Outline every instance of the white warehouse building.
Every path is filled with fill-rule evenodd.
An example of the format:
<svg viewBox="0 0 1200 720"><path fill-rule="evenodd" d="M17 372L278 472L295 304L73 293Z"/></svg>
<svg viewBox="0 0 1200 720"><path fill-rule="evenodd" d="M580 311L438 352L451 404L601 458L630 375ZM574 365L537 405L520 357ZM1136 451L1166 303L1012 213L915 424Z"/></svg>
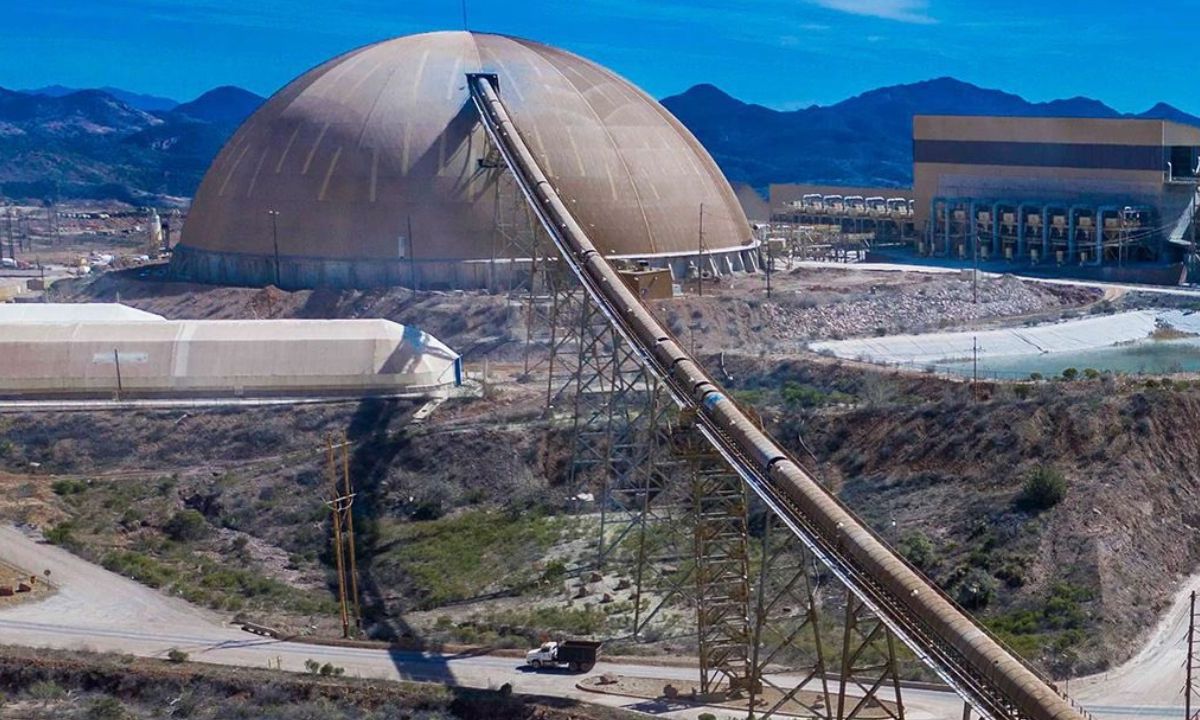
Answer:
<svg viewBox="0 0 1200 720"><path fill-rule="evenodd" d="M88 398L142 398L353 397L425 394L461 383L461 357L437 339L417 329L381 319L341 320L171 320L120 305L0 305L0 357L5 358L0 376L0 397L13 399Z"/></svg>

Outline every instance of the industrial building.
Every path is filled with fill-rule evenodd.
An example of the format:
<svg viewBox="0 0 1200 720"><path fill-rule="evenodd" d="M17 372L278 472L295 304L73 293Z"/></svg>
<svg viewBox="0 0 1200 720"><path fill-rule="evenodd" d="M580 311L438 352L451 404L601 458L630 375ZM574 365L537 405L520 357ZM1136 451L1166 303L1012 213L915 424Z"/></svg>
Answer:
<svg viewBox="0 0 1200 720"><path fill-rule="evenodd" d="M785 227L832 227L845 235L871 233L870 257L896 260L906 254L952 262L977 262L1008 271L1176 284L1193 252L1197 189L1200 185L1200 128L1164 120L917 115L913 123L913 189L782 184L770 186L772 221ZM787 235L777 226L774 235Z"/></svg>
<svg viewBox="0 0 1200 720"><path fill-rule="evenodd" d="M747 219L724 176L697 140L656 101L611 71L564 51L522 39L473 32L438 32L397 38L355 50L312 69L272 96L235 134L215 160L200 186L170 268L176 278L223 284L358 287L401 285L433 289L504 286L503 276L524 270L508 236L513 225L529 219L521 198L504 198L504 169L479 122L463 78L470 72L495 74L501 94L549 178L606 255L670 268L677 281L698 268L715 275L755 267L756 248Z"/></svg>
<svg viewBox="0 0 1200 720"><path fill-rule="evenodd" d="M461 357L430 335L386 320L199 320L173 321L119 305L0 305L0 357L4 357L6 370L0 378L0 397L12 399L153 398L358 397L422 394L461 383Z"/></svg>
<svg viewBox="0 0 1200 720"><path fill-rule="evenodd" d="M1197 162L1200 157L1200 128L1159 120L1119 119L917 116L914 120L914 190L916 223L926 229L922 253L962 258L1000 259L1018 263L1086 266L1177 262L1188 245L1197 185Z"/></svg>

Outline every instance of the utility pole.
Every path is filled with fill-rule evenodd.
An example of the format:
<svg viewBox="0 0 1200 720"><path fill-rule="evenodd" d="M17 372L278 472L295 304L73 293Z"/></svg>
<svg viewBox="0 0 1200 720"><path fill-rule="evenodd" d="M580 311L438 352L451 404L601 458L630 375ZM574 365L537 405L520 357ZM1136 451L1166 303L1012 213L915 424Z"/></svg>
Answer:
<svg viewBox="0 0 1200 720"><path fill-rule="evenodd" d="M413 237L411 215L407 215L408 248L411 282L411 290L415 293L417 289L417 275L415 263L415 242Z"/></svg>
<svg viewBox="0 0 1200 720"><path fill-rule="evenodd" d="M16 257L13 227L13 210L12 206L6 206L6 224L7 236L9 247L9 256L15 261Z"/></svg>
<svg viewBox="0 0 1200 720"><path fill-rule="evenodd" d="M269 210L265 213L271 216L271 246L275 248L275 287L280 287L280 228L278 228L277 218L280 217L280 211L276 210Z"/></svg>
<svg viewBox="0 0 1200 720"><path fill-rule="evenodd" d="M703 242L704 204L700 202L699 211L698 240L697 271L697 281L698 295L703 297L703 276L704 272L703 265Z"/></svg>
<svg viewBox="0 0 1200 720"><path fill-rule="evenodd" d="M972 389L973 399L978 401L978 351L977 336L973 336L973 362L972 385Z"/></svg>
<svg viewBox="0 0 1200 720"><path fill-rule="evenodd" d="M1185 720L1193 720L1200 712L1193 714L1193 698L1200 695L1200 691L1195 684L1195 672L1197 663L1196 652L1196 601L1197 595L1196 591L1192 591L1190 598L1189 624L1187 638L1186 682L1184 690L1185 700Z"/></svg>
<svg viewBox="0 0 1200 720"><path fill-rule="evenodd" d="M768 238L767 247L766 278L766 294L768 301L771 297L771 277L773 269L774 259L769 239Z"/></svg>
<svg viewBox="0 0 1200 720"><path fill-rule="evenodd" d="M333 544L338 586L339 611L344 637L351 638L351 615L356 633L361 630L362 618L357 579L352 507L355 495L350 479L348 461L349 443L344 433L336 444L333 434L326 438L327 471L333 496L324 503L332 510ZM337 453L340 449L341 453L340 464Z"/></svg>
<svg viewBox="0 0 1200 720"><path fill-rule="evenodd" d="M123 390L123 386L121 374L119 353L118 349L114 348L113 352L116 374L117 386L116 401L120 403Z"/></svg>
<svg viewBox="0 0 1200 720"><path fill-rule="evenodd" d="M978 288L979 266L979 235L976 231L973 243L973 303L978 305Z"/></svg>

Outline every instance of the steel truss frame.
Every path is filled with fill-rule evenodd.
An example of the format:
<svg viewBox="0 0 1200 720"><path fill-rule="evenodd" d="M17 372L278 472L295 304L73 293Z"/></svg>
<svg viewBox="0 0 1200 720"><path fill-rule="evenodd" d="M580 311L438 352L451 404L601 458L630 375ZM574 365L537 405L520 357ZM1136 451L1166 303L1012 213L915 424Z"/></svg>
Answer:
<svg viewBox="0 0 1200 720"><path fill-rule="evenodd" d="M495 226L492 289L524 302L526 313L524 374L546 373L546 415L570 408L571 463L567 488L574 494L599 487L600 526L595 562L600 568L631 543L636 558L631 636L638 639L671 602L694 606L700 661L700 691L705 695L750 696L749 716L768 717L780 712L815 683L819 699L808 708L813 718L834 718L811 559L798 543L770 548L770 527L780 522L768 511L757 583L751 584L748 520L749 497L744 483L688 422L674 422L674 411L661 385L596 306L590 302L535 218L516 182L490 142L480 169L495 173ZM860 602L848 615L843 647L855 646L854 658L870 657L869 650L882 640L893 679L895 664L893 636L880 621L867 618ZM852 664L844 668L836 706L839 720L851 720L875 698L883 679L868 687L856 679L878 667ZM811 635L817 654L799 682L787 686L777 679L776 662L801 635ZM528 261L527 274L512 269L502 279L496 263ZM776 689L780 699L758 713L764 686ZM846 690L852 685L865 694L846 716ZM658 528L677 528L685 518L692 533L662 531ZM654 607L642 607L652 589L659 597ZM807 608L799 619L783 611L798 606ZM544 353L536 353L540 333L545 342ZM870 625L856 644L851 635Z"/></svg>

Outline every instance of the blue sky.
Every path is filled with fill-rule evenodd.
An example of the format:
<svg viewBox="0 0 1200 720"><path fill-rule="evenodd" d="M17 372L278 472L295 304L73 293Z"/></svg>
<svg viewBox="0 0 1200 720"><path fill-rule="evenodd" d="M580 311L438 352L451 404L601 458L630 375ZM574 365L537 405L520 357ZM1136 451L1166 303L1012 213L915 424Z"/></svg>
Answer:
<svg viewBox="0 0 1200 720"><path fill-rule="evenodd" d="M567 48L616 70L658 97L708 81L743 99L782 109L830 103L875 87L947 75L1041 100L1076 95L1095 97L1123 111L1140 111L1161 100L1200 113L1199 59L1190 20L1200 8L1200 0L1159 0L1136 3L1116 0L750 0L466 0L470 28L524 36ZM299 0L0 0L6 20L0 27L0 86L14 88L59 84L80 87L110 85L187 100L216 85L236 84L266 95L320 61L354 47L396 35L462 27L461 0L359 0L332 4Z"/></svg>

